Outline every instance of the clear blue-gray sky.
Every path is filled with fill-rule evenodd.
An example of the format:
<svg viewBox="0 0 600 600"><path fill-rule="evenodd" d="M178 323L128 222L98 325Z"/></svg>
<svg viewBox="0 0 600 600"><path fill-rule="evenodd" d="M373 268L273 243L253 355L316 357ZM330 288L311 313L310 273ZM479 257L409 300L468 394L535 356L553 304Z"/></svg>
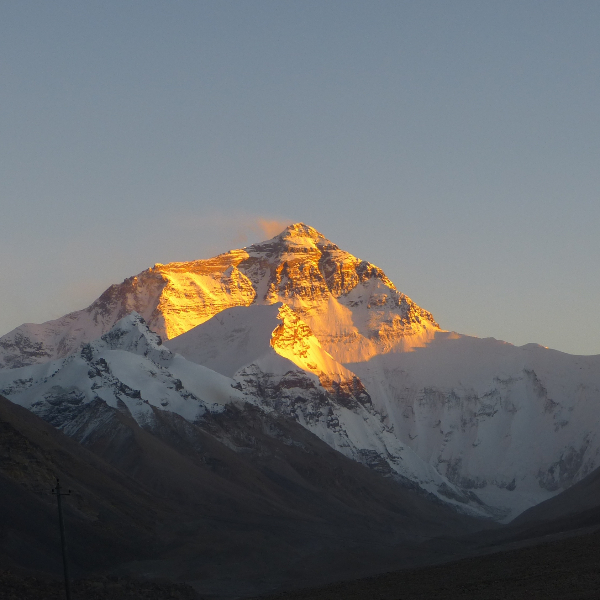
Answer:
<svg viewBox="0 0 600 600"><path fill-rule="evenodd" d="M483 337L493 336L516 344L535 342L570 353L600 354L600 118L600 1L542 0L274 1L18 1L4 1L0 8L0 299L0 335L25 321L40 322L86 306L109 285L159 262L198 259L264 239L294 220L308 223L345 249L382 267L398 288L434 314L443 328Z"/></svg>

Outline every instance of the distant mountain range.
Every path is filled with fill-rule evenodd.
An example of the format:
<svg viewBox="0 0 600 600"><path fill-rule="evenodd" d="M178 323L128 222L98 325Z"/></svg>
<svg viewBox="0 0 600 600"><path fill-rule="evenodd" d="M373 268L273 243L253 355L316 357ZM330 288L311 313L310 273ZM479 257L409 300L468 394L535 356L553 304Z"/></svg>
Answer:
<svg viewBox="0 0 600 600"><path fill-rule="evenodd" d="M572 356L531 344L520 347L492 339L480 339L442 330L431 315L398 290L381 269L342 250L311 227L298 222L270 240L204 260L156 266L107 289L90 307L40 325L24 324L0 338L0 394L26 408L84 447L103 467L127 477L129 494L134 480L151 496L160 490L162 507L186 504L181 523L189 522L195 511L243 511L257 501L256 536L270 513L277 519L325 519L334 537L362 513L366 529L356 529L356 545L373 558L376 554L370 532L389 520L390 530L381 543L386 547L490 526L490 521L508 522L522 512L568 490L600 467L600 356ZM130 525L138 528L130 555L132 562L147 532L162 560L168 560L161 542L134 519ZM201 547L170 534L187 559ZM237 505L236 494L250 494L247 504ZM326 553L344 552L340 544L331 543ZM336 518L334 505L346 506ZM570 508L558 503L561 516Z"/></svg>

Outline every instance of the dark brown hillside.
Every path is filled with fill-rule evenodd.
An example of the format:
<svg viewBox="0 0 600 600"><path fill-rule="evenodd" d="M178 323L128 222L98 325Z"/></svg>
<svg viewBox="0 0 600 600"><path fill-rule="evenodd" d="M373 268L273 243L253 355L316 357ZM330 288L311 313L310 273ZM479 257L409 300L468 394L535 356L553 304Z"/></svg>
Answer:
<svg viewBox="0 0 600 600"><path fill-rule="evenodd" d="M56 574L60 572L56 510L50 491L56 476L75 493L66 502L66 525L73 573L77 576L110 574L188 582L209 598L243 596L310 583L316 584L377 572L424 559L415 549L423 539L479 529L483 523L462 516L340 455L295 422L268 416L251 406L236 406L196 426L171 413L157 411L150 431L140 428L129 416L100 402L91 403L69 427L74 439L65 436L29 412L0 397L1 456L0 471L0 558L2 566ZM443 550L448 543L427 549L427 557ZM101 423L90 436L82 424Z"/></svg>
<svg viewBox="0 0 600 600"><path fill-rule="evenodd" d="M598 532L517 549L444 564L439 566L399 571L379 576L330 585L318 588L261 597L262 600L339 600L560 600L598 599L600 595L600 534Z"/></svg>
<svg viewBox="0 0 600 600"><path fill-rule="evenodd" d="M476 533L456 540L451 552L471 554L469 558L430 567L402 570L375 577L353 580L328 586L269 596L269 600L359 600L375 598L379 600L488 600L573 599L600 599L600 469L596 471L564 492L524 512L508 526L491 531Z"/></svg>
<svg viewBox="0 0 600 600"><path fill-rule="evenodd" d="M131 482L123 475L28 411L0 397L0 545L3 564L58 572L60 567L57 549L57 521L55 500L50 493L58 476L64 488L73 488L73 495L65 502L67 526L75 570L98 569L149 551L156 515L155 501L142 489L131 490Z"/></svg>
<svg viewBox="0 0 600 600"><path fill-rule="evenodd" d="M98 403L88 407L105 425L85 440L86 449L28 412L0 397L0 562L5 571L1 574L2 590L12 598L60 598L61 584L48 582L41 573L60 573L56 508L49 493L56 474L75 494L66 503L70 555L75 574L89 578L75 585L79 600L101 598L193 598L192 590L168 582L190 582L205 598L230 598L343 580L309 592L290 592L274 597L289 600L386 599L597 598L600 587L600 533L569 536L555 532L573 526L598 524L593 496L598 477L596 473L559 496L530 511L509 527L476 533L479 524L456 515L344 458L293 422L268 417L251 407L235 407L197 427L171 413L157 412L153 433L142 429L126 415ZM471 553L486 553L500 551L433 567L399 571L356 581L357 577ZM160 577L164 583L136 583L140 577ZM425 540L438 533L447 536L440 540ZM547 543L542 536L553 532L553 540ZM94 415L87 413L80 420L87 423Z"/></svg>

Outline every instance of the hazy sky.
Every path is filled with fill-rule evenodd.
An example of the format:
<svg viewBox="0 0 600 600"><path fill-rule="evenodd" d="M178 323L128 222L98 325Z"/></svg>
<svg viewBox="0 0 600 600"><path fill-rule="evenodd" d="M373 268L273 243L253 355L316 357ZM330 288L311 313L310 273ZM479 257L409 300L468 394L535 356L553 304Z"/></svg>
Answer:
<svg viewBox="0 0 600 600"><path fill-rule="evenodd" d="M289 222L305 221L345 249L380 266L402 291L433 314L443 328L520 344L535 342L571 353L600 354L600 34L600 1L350 1L48 1L7 0L0 5L0 335L26 321L40 322L86 306L107 287L156 263L202 258L270 237Z"/></svg>

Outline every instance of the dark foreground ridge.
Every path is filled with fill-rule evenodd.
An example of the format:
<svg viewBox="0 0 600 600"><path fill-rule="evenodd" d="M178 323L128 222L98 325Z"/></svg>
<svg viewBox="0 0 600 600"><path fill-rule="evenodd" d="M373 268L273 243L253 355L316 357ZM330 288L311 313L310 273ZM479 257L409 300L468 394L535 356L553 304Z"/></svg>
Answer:
<svg viewBox="0 0 600 600"><path fill-rule="evenodd" d="M399 571L378 576L321 587L260 597L253 600L518 600L548 599L553 600L598 599L600 586L600 532L596 531L567 539L560 539L530 547L466 559L437 566ZM156 582L120 577L99 577L74 581L73 596L80 600L205 600L191 586L164 581ZM0 572L0 599L5 600L64 600L64 591L62 581L5 570Z"/></svg>
<svg viewBox="0 0 600 600"><path fill-rule="evenodd" d="M232 408L202 423L192 424L171 413L157 411L153 433L144 430L126 414L97 403L86 404L83 424L93 418L105 424L81 440L70 438L30 412L0 397L0 568L39 577L44 572L59 579L62 572L55 500L50 492L57 478L74 493L64 502L65 524L72 579L89 580L108 575L134 580L167 580L192 586L202 597L230 599L324 583L391 570L414 560L421 539L431 539L437 535L454 536L483 526L341 455L293 421L266 415L251 406ZM42 599L43 595L16 594L20 598ZM73 593L74 600L96 597ZM0 598L6 597L8 586L0 589ZM433 553L446 551L443 543ZM424 558L430 557L432 549L427 547ZM136 598L120 592L119 598Z"/></svg>
<svg viewBox="0 0 600 600"><path fill-rule="evenodd" d="M504 600L553 600L600 599L600 531L567 539L563 539L528 547L459 561L432 567L399 571L378 576L316 588L261 597L260 600Z"/></svg>
<svg viewBox="0 0 600 600"><path fill-rule="evenodd" d="M0 597L39 600L63 597L56 506L50 491L57 478L74 492L65 503L66 528L74 585L73 600L146 598L232 600L282 592L276 599L367 600L533 598L598 598L600 586L600 471L595 471L567 491L524 513L510 526L479 522L462 516L341 455L293 421L265 414L254 407L234 407L203 422L189 423L177 415L157 411L153 432L147 431L121 411L91 402L81 414L83 425L93 418L104 424L93 436L65 435L29 411L0 397L0 570ZM436 567L415 567L452 560ZM311 586L310 592L289 592Z"/></svg>
<svg viewBox="0 0 600 600"><path fill-rule="evenodd" d="M105 578L88 579L74 582L72 589L72 596L78 600L203 600L189 585L166 582L146 582L115 577L103 577ZM9 571L0 571L0 599L5 600L64 600L64 588L62 582L54 580L22 575Z"/></svg>

